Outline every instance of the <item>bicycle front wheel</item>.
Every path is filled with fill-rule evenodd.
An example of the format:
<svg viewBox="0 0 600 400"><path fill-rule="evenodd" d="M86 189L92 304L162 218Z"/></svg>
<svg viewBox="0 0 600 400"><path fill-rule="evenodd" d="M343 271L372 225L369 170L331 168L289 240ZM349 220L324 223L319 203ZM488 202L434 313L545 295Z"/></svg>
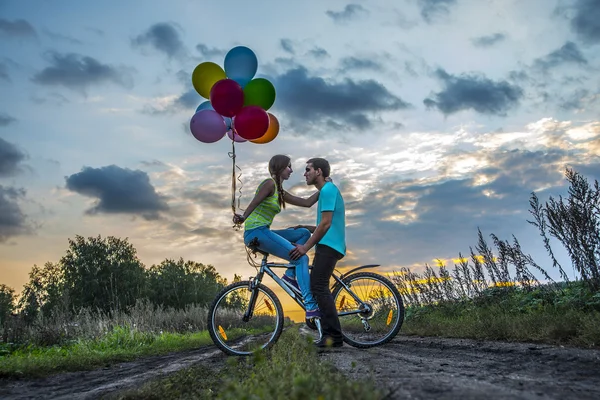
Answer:
<svg viewBox="0 0 600 400"><path fill-rule="evenodd" d="M367 348L381 345L390 341L396 336L400 329L404 320L404 307L401 295L395 285L388 279L380 275L369 272L358 272L343 279L344 283L348 286L351 292L338 283L332 292L340 320L344 341L350 345L360 348Z"/></svg>
<svg viewBox="0 0 600 400"><path fill-rule="evenodd" d="M283 311L280 301L270 289L261 284L255 288L255 294L254 305L248 318L244 318L249 308L253 292L250 288L250 281L241 281L232 284L223 289L217 296L210 307L208 315L208 331L215 345L227 354L239 356L252 354L255 350L267 348L277 341L282 332L284 322Z"/></svg>

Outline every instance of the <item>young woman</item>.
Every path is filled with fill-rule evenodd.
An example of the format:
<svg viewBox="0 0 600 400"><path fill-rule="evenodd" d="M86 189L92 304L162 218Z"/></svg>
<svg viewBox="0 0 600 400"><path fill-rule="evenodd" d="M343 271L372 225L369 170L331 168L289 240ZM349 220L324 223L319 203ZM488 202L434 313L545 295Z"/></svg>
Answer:
<svg viewBox="0 0 600 400"><path fill-rule="evenodd" d="M296 247L291 243L304 244L310 238L311 234L309 230L304 228L291 228L280 230L271 230L270 228L275 216L288 204L304 207L310 207L318 201L319 191L305 199L293 195L285 191L282 186L283 181L288 180L292 172L291 159L284 155L276 155L271 158L268 166L270 177L262 181L256 191L253 199L248 206L243 215L235 214L233 220L237 224L245 222L244 242L247 246L256 237L259 242L259 249L275 256L289 261L294 267L287 270L282 279L300 289L305 303L306 311L306 318L312 318L320 315L316 301L310 289L309 257L305 255L293 261L288 254Z"/></svg>

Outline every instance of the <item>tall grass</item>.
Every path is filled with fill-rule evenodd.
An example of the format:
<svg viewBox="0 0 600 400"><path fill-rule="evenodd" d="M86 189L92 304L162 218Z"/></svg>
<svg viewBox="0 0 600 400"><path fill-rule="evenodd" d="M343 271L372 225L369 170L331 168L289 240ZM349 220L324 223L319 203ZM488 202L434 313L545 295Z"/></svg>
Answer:
<svg viewBox="0 0 600 400"><path fill-rule="evenodd" d="M407 306L421 306L474 298L481 295L491 287L517 287L527 291L540 287L540 283L533 270L546 281L552 281L546 271L535 262L530 255L524 254L517 239L513 237L513 242L503 241L492 235L494 243L498 250L496 257L484 238L482 232L478 229L478 242L474 249L470 248L470 257L466 258L460 253L457 262L450 271L440 259L435 267L426 265L424 271L420 274L408 268L402 268L394 273L391 279L398 287L403 296Z"/></svg>
<svg viewBox="0 0 600 400"><path fill-rule="evenodd" d="M468 259L461 255L451 271L440 260L435 268L427 265L421 274L404 268L394 274L392 279L403 295L407 308L403 332L408 334L505 340L536 341L558 344L567 344L588 347L600 346L600 292L596 291L585 281L554 283L543 268L536 264L530 255L524 254L516 237L512 242L499 240L495 235L491 235L497 250L497 257L478 231L479 239Z"/></svg>
<svg viewBox="0 0 600 400"><path fill-rule="evenodd" d="M191 305L179 310L157 306L146 300L138 300L135 305L126 310L107 313L95 310L83 309L76 313L71 312L63 308L56 308L48 315L40 313L32 323L26 323L23 318L15 317L10 319L3 325L1 335L5 343L22 344L41 346L61 345L74 340L92 340L101 338L109 334L117 327L126 327L137 332L154 334L163 333L186 333L202 331L206 329L207 307Z"/></svg>
<svg viewBox="0 0 600 400"><path fill-rule="evenodd" d="M143 332L127 327L114 327L111 331L96 339L76 339L67 344L41 347L30 345L11 348L11 345L0 346L0 377L42 376L65 371L76 371L92 369L112 363L132 360L144 356L165 354L171 352L195 349L213 343L207 331L191 333L159 333Z"/></svg>

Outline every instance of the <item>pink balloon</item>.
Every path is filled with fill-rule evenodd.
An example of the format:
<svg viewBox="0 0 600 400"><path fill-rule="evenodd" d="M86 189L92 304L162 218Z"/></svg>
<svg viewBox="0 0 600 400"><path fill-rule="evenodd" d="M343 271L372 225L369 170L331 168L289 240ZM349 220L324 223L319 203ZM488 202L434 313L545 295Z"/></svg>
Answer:
<svg viewBox="0 0 600 400"><path fill-rule="evenodd" d="M223 117L213 110L207 109L196 112L190 122L190 129L194 137L198 140L204 143L213 143L223 138L227 131L227 127L223 118Z"/></svg>
<svg viewBox="0 0 600 400"><path fill-rule="evenodd" d="M227 135L230 139L240 143L244 142L248 141L247 140L243 138L238 134L234 134L233 130L228 130L227 133Z"/></svg>
<svg viewBox="0 0 600 400"><path fill-rule="evenodd" d="M210 100L214 110L223 116L232 118L242 109L244 101L244 95L242 87L236 81L229 79L222 79L213 85L210 94Z"/></svg>
<svg viewBox="0 0 600 400"><path fill-rule="evenodd" d="M267 131L269 127L269 116L265 110L258 106L246 106L241 109L234 118L233 123L234 128L240 137L249 140L257 139L263 136Z"/></svg>

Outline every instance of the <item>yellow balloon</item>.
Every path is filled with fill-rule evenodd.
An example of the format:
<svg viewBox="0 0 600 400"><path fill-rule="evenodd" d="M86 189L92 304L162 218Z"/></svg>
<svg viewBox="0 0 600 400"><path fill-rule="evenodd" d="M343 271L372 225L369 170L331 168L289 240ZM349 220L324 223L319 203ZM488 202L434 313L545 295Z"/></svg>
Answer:
<svg viewBox="0 0 600 400"><path fill-rule="evenodd" d="M222 79L226 79L226 75L223 69L218 65L212 62L203 62L194 69L192 76L192 83L196 91L204 98L209 99L210 97L210 92L214 84Z"/></svg>
<svg viewBox="0 0 600 400"><path fill-rule="evenodd" d="M278 121L276 117L271 113L267 113L269 117L269 126L266 133L258 139L250 140L252 142L258 144L263 144L268 143L275 139L279 132L280 126Z"/></svg>

